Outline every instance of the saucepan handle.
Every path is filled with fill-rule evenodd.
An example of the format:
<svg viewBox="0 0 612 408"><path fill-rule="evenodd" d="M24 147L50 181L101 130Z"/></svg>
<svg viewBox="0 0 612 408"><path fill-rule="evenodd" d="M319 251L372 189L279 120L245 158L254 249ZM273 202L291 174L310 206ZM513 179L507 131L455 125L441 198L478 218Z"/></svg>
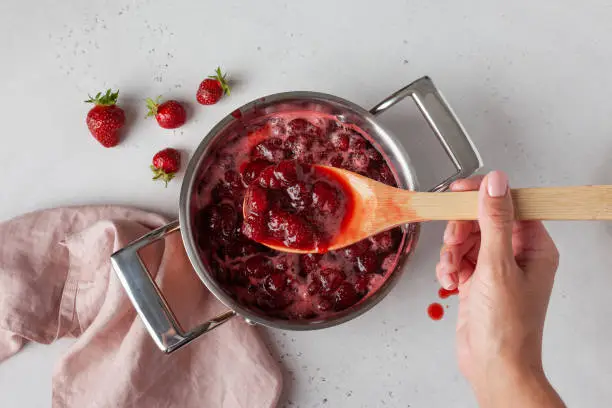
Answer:
<svg viewBox="0 0 612 408"><path fill-rule="evenodd" d="M450 184L457 179L469 177L482 166L482 161L480 156L464 128L442 95L429 77L422 77L391 95L370 110L373 115L379 115L408 96L412 97L420 111L439 140L456 169L456 173L452 175L429 191L443 191L449 188Z"/></svg>
<svg viewBox="0 0 612 408"><path fill-rule="evenodd" d="M186 333L181 327L166 301L163 295L143 263L138 253L139 250L151 244L180 229L179 221L177 220L159 228L134 241L124 248L114 253L111 257L113 267L136 310L158 347L166 353L171 353L194 339L226 322L236 314L233 310L229 310L201 324Z"/></svg>

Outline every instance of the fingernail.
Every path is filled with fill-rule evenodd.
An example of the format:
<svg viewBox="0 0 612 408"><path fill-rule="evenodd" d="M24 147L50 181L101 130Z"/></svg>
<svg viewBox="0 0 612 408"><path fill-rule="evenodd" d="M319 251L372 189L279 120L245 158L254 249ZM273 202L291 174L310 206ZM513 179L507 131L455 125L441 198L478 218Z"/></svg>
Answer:
<svg viewBox="0 0 612 408"><path fill-rule="evenodd" d="M453 238L455 230L456 224L453 222L449 222L446 228L444 233L443 240L446 242L448 242Z"/></svg>
<svg viewBox="0 0 612 408"><path fill-rule="evenodd" d="M441 279L441 284L444 289L450 289L454 287L455 283L453 274L446 274L441 276L440 281Z"/></svg>
<svg viewBox="0 0 612 408"><path fill-rule="evenodd" d="M508 188L508 180L506 174L500 171L495 171L488 174L487 179L487 191L489 196L496 198L505 196L507 192Z"/></svg>

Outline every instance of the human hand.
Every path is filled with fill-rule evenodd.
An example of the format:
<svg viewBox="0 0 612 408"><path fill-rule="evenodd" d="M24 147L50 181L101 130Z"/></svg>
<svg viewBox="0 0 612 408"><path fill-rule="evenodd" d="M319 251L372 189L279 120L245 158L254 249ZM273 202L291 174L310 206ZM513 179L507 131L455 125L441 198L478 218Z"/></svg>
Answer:
<svg viewBox="0 0 612 408"><path fill-rule="evenodd" d="M444 241L436 271L439 282L446 289L459 288L459 307L457 327L457 343L459 368L471 383L482 406L502 407L505 402L516 407L517 387L527 387L533 395L557 397L551 401L562 405L545 404L540 406L564 406L544 376L541 354L544 321L559 259L559 255L554 243L541 222L513 220L513 207L506 176L500 172L492 172L488 176L456 181L450 188L455 191L479 190L479 221L449 221L444 234ZM547 402L540 399L537 403Z"/></svg>

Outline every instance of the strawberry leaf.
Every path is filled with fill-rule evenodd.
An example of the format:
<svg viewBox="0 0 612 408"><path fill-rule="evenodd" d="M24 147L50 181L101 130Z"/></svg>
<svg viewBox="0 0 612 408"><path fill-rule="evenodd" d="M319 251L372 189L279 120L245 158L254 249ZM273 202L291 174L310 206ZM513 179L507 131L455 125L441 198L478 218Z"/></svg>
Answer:
<svg viewBox="0 0 612 408"><path fill-rule="evenodd" d="M116 104L118 99L119 94L119 90L113 92L110 88L103 94L99 92L93 97L89 94L89 99L83 102L89 103L93 103L99 106L111 106Z"/></svg>
<svg viewBox="0 0 612 408"><path fill-rule="evenodd" d="M146 98L146 105L148 109L148 114L144 117L147 118L151 116L155 116L157 114L160 100L161 100L161 95L154 100L150 98Z"/></svg>
<svg viewBox="0 0 612 408"><path fill-rule="evenodd" d="M176 173L167 173L162 170L157 168L152 165L150 167L153 173L153 180L160 180L164 182L165 183L165 187L167 188L168 182L172 180L174 178L175 174Z"/></svg>
<svg viewBox="0 0 612 408"><path fill-rule="evenodd" d="M221 86L225 94L229 96L230 94L230 88L228 83L226 79L227 74L223 74L219 66L215 71L216 75L210 76L209 77L209 78L217 80Z"/></svg>

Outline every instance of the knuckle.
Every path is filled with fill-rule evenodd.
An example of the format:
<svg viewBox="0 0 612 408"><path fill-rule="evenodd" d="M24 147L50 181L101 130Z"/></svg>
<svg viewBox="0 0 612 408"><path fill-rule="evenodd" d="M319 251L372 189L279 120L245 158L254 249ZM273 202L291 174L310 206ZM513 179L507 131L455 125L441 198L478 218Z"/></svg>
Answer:
<svg viewBox="0 0 612 408"><path fill-rule="evenodd" d="M442 277L445 273L440 263L439 262L436 266L435 273L436 271L436 276L439 281L441 281Z"/></svg>
<svg viewBox="0 0 612 408"><path fill-rule="evenodd" d="M555 270L558 268L560 260L560 254L555 244L553 242L551 252L551 259Z"/></svg>

